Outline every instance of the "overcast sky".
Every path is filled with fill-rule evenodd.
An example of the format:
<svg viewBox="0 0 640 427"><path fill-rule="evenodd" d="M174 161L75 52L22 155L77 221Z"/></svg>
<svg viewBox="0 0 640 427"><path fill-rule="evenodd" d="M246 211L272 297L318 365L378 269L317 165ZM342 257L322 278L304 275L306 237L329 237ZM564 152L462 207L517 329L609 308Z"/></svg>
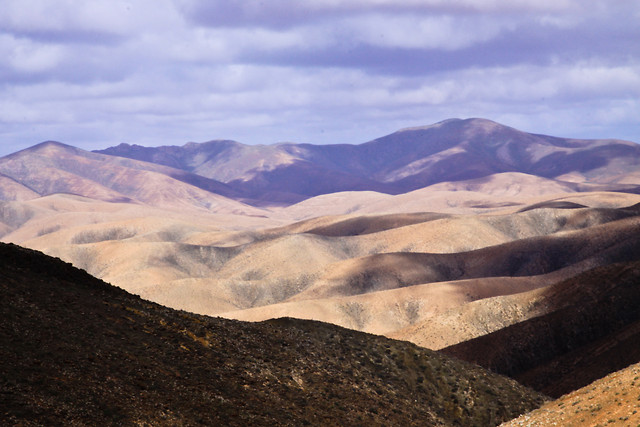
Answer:
<svg viewBox="0 0 640 427"><path fill-rule="evenodd" d="M405 127L425 125L449 118L485 117L526 131L579 138L617 138L640 141L640 0L134 0L0 0L0 156L50 139L88 149L103 148L123 142L154 146L231 139L250 144L267 144L285 141L315 143L361 143Z"/></svg>

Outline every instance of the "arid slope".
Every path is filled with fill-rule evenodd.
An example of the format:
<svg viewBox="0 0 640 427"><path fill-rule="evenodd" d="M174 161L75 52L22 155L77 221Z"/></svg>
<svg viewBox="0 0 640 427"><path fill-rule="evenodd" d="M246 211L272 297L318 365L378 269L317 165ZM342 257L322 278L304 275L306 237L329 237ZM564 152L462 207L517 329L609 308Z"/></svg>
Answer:
<svg viewBox="0 0 640 427"><path fill-rule="evenodd" d="M640 364L636 364L615 372L584 387L545 404L540 408L503 424L504 427L526 426L531 427L543 427L553 425L559 425L569 427L606 425L621 426L635 426L640 424L640 401L638 397L638 390L640 386Z"/></svg>
<svg viewBox="0 0 640 427"><path fill-rule="evenodd" d="M3 424L34 425L132 425L339 425L496 425L543 404L543 396L508 379L414 345L315 322L283 319L255 324L212 318L172 310L143 300L96 279L70 265L30 250L0 243L0 314L4 320L0 326L0 384L2 388L0 414Z"/></svg>

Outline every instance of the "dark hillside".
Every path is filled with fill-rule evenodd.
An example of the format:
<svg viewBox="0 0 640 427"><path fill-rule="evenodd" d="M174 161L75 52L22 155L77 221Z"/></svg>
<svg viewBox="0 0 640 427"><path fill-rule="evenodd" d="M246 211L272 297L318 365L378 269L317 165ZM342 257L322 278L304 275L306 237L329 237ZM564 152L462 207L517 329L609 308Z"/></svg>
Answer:
<svg viewBox="0 0 640 427"><path fill-rule="evenodd" d="M599 267L552 286L546 291L545 302L548 306L548 314L519 323L489 334L443 349L444 353L467 360L514 378L546 394L557 397L582 387L595 380L640 361L640 261L630 262Z"/></svg>
<svg viewBox="0 0 640 427"><path fill-rule="evenodd" d="M4 425L198 425L495 425L540 405L544 397L504 377L405 342L396 341L317 322L283 319L257 323L245 323L189 314L150 303L107 284L59 260L12 245L0 244L0 386L0 419Z"/></svg>

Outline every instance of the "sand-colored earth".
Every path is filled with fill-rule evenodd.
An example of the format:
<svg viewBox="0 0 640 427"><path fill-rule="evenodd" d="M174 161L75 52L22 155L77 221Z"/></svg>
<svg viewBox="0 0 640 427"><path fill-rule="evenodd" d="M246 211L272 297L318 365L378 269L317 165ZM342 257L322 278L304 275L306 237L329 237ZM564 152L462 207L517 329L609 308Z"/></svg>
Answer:
<svg viewBox="0 0 640 427"><path fill-rule="evenodd" d="M625 369L613 373L584 387L545 404L540 408L501 425L505 427L525 426L529 427L556 426L578 427L587 426L603 426L607 425L620 426L635 426L640 425L640 364L635 364Z"/></svg>
<svg viewBox="0 0 640 427"><path fill-rule="evenodd" d="M20 201L4 202L1 209L2 240L31 247L73 263L94 275L161 304L198 313L250 320L287 316L321 320L369 332L410 340L430 348L439 348L489 332L540 313L536 290L593 265L592 254L557 268L528 263L526 254L541 250L543 243L568 236L587 241L596 235L607 235L608 225L636 214L618 209L640 203L639 195L601 192L580 193L537 178L519 174L501 174L485 181L444 184L397 196L367 192L331 194L314 198L288 208L258 209L259 215L246 210L208 209L182 203L172 207L141 202L112 202L65 194L57 194ZM512 272L499 261L510 252L522 252L522 259L515 260L519 272ZM511 178L514 183L505 191L496 189Z"/></svg>

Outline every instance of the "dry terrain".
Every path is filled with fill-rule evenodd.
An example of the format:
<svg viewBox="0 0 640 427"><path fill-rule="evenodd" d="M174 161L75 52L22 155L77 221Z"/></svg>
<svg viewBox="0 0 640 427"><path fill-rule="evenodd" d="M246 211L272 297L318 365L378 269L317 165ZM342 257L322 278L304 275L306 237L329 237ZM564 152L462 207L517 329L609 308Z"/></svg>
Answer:
<svg viewBox="0 0 640 427"><path fill-rule="evenodd" d="M446 352L509 375L542 392L557 397L640 360L637 336L637 273L640 260L640 148L632 142L612 140L578 140L530 134L481 119L451 120L424 127L408 129L359 145L278 144L271 146L249 146L228 140L186 144L181 147L144 147L124 145L93 153L56 142L46 142L0 159L0 239L54 255L97 277L156 303L188 312L254 322L283 317L320 321L364 332L378 334ZM315 325L304 321L287 321L299 325Z"/></svg>
<svg viewBox="0 0 640 427"><path fill-rule="evenodd" d="M557 397L584 386L601 377L640 361L640 263L637 259L640 252L637 248L629 247L627 258L633 260L595 268L543 289L534 303L545 306L538 315L479 337L445 348L442 352L480 365L512 377L524 384L553 397Z"/></svg>
<svg viewBox="0 0 640 427"><path fill-rule="evenodd" d="M316 322L286 319L257 323L238 322L172 310L149 302L103 282L59 260L12 245L0 244L0 314L4 320L0 325L0 422L4 425L332 425L431 425L436 426L497 425L543 404L545 397L507 378L411 344Z"/></svg>
<svg viewBox="0 0 640 427"><path fill-rule="evenodd" d="M410 340L431 348L441 348L494 330L539 313L517 307L530 305L527 293L611 260L601 258L601 248L614 245L617 234L635 233L637 211L622 208L640 202L640 196L620 193L572 193L548 198L533 197L499 210L473 214L433 213L349 214L317 217L293 223L285 208L260 216L203 212L197 209L172 210L142 204L106 202L70 195L54 195L3 204L3 220L10 230L2 239L25 245L66 260L96 276L156 302L193 312L249 320L262 320L283 315L331 322L339 325ZM479 323L468 320L496 304L504 306L503 315ZM548 254L552 259L541 259L539 254ZM510 303L520 298L519 306ZM611 261L621 254L612 253Z"/></svg>
<svg viewBox="0 0 640 427"><path fill-rule="evenodd" d="M539 427L558 425L569 427L598 426L636 426L640 424L640 364L636 364L611 374L586 386L545 404L540 408L503 424L504 427L514 427L518 426Z"/></svg>

